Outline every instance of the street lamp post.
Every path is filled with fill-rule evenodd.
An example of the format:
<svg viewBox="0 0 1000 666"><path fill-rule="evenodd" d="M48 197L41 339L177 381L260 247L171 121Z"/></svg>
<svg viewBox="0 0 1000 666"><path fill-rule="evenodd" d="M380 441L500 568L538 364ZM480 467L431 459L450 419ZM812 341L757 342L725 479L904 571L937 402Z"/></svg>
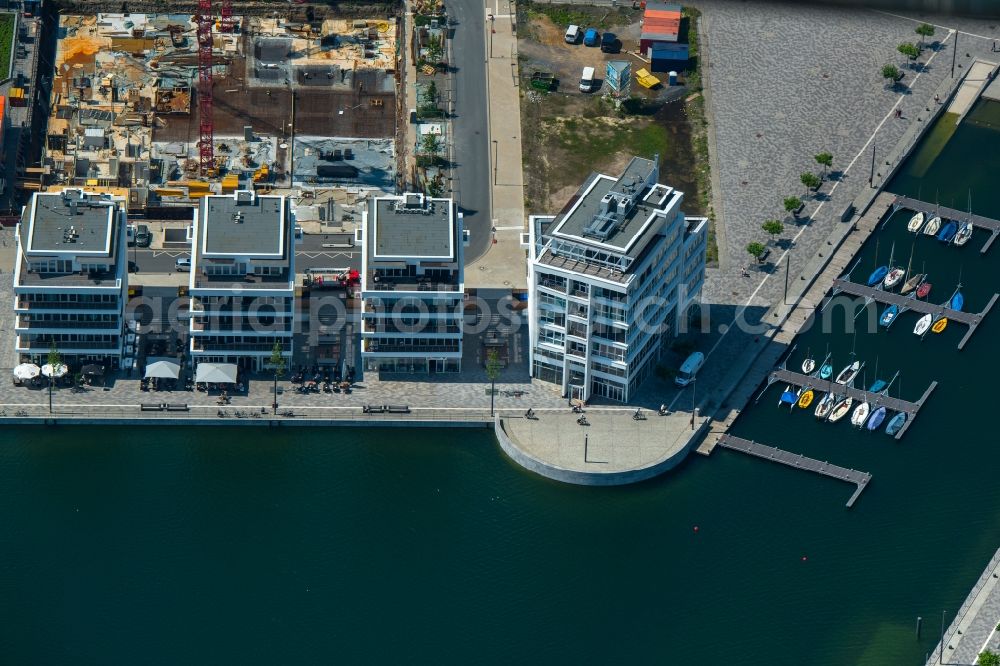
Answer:
<svg viewBox="0 0 1000 666"><path fill-rule="evenodd" d="M789 246L788 254L787 252L786 257L786 266L784 286L784 291L783 304L788 305L787 301L787 297L789 277L791 257L791 246Z"/></svg>
<svg viewBox="0 0 1000 666"><path fill-rule="evenodd" d="M691 418L690 422L692 432L695 428L695 409L696 411L695 402L695 395L696 379L692 379L691 384L692 405L691 410Z"/></svg>
<svg viewBox="0 0 1000 666"><path fill-rule="evenodd" d="M498 144L497 140L491 140L494 145L494 186L498 185L497 184L498 174Z"/></svg>

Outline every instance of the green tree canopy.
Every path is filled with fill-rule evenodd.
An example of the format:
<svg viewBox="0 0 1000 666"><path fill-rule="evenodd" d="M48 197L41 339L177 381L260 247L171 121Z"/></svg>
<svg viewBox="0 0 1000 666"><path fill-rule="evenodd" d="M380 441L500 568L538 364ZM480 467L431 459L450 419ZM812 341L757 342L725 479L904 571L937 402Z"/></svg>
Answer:
<svg viewBox="0 0 1000 666"><path fill-rule="evenodd" d="M784 231L784 224L778 220L771 219L765 221L762 225L762 229L771 236L776 236L780 234Z"/></svg>
<svg viewBox="0 0 1000 666"><path fill-rule="evenodd" d="M423 92L423 101L428 104L436 104L438 95L435 81L431 81L426 87Z"/></svg>
<svg viewBox="0 0 1000 666"><path fill-rule="evenodd" d="M916 59L920 54L920 49L914 44L910 42L903 42L896 47L898 51L912 61Z"/></svg>
<svg viewBox="0 0 1000 666"><path fill-rule="evenodd" d="M921 37L920 41L920 45L921 49L923 45L923 39L929 37L933 36L935 33L935 27L927 23L923 23L915 28L915 33Z"/></svg>
<svg viewBox="0 0 1000 666"><path fill-rule="evenodd" d="M980 653L976 662L980 666L1000 666L1000 655L989 650L986 650Z"/></svg>
<svg viewBox="0 0 1000 666"><path fill-rule="evenodd" d="M898 82L902 78L902 74L898 68L892 64L885 64L881 70L881 76L885 79L894 83Z"/></svg>
<svg viewBox="0 0 1000 666"><path fill-rule="evenodd" d="M62 364L61 354L57 348L54 338L51 341L50 349L48 353L47 362L52 368L53 370Z"/></svg>
<svg viewBox="0 0 1000 666"><path fill-rule="evenodd" d="M442 149L441 141L437 135L429 134L424 134L421 139L420 145L422 153L435 157L439 155Z"/></svg>
<svg viewBox="0 0 1000 666"><path fill-rule="evenodd" d="M285 370L285 360L283 354L283 349L280 341L276 340L272 349L270 360L270 363L276 377L282 376Z"/></svg>
<svg viewBox="0 0 1000 666"><path fill-rule="evenodd" d="M784 208L786 212L793 213L801 207L803 202L800 198L793 196L789 197L786 197L783 202Z"/></svg>
<svg viewBox="0 0 1000 666"><path fill-rule="evenodd" d="M756 261L760 262L767 251L767 249L765 245L759 242L752 242L747 245L746 250Z"/></svg>
<svg viewBox="0 0 1000 666"><path fill-rule="evenodd" d="M815 155L814 158L817 163L825 168L828 168L832 166L833 156L831 153L825 151Z"/></svg>
<svg viewBox="0 0 1000 666"><path fill-rule="evenodd" d="M821 183L820 178L811 172L807 172L800 175L800 180L804 186L810 189L818 188Z"/></svg>

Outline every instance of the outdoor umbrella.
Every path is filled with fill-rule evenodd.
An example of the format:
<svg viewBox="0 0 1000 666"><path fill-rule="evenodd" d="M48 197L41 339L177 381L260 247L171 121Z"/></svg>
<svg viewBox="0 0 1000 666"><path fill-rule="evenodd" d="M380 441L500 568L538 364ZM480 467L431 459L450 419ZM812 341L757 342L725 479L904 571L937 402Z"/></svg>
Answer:
<svg viewBox="0 0 1000 666"><path fill-rule="evenodd" d="M13 371L15 377L19 380L26 380L36 378L40 373L40 368L36 364L30 363L22 363L15 367Z"/></svg>
<svg viewBox="0 0 1000 666"><path fill-rule="evenodd" d="M47 377L54 378L61 378L68 372L68 368L66 364L59 364L54 366L50 364L44 364L41 369L41 373Z"/></svg>
<svg viewBox="0 0 1000 666"><path fill-rule="evenodd" d="M160 359L146 365L145 378L165 378L178 379L180 372L180 365L174 361Z"/></svg>
<svg viewBox="0 0 1000 666"><path fill-rule="evenodd" d="M198 364L197 368L195 382L220 383L236 383L237 379L237 367L235 364L221 363L203 363Z"/></svg>
<svg viewBox="0 0 1000 666"><path fill-rule="evenodd" d="M97 376L101 376L104 374L104 370L102 366L95 364L89 364L81 367L81 374L86 375Z"/></svg>

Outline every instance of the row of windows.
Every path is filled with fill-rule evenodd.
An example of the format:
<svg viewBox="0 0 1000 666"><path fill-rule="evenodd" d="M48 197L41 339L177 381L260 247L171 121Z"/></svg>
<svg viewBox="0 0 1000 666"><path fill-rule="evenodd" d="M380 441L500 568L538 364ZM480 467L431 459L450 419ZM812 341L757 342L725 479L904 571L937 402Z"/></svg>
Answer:
<svg viewBox="0 0 1000 666"><path fill-rule="evenodd" d="M29 295L31 303L112 303L116 302L120 299L117 294L85 294L63 293L47 294L33 293Z"/></svg>

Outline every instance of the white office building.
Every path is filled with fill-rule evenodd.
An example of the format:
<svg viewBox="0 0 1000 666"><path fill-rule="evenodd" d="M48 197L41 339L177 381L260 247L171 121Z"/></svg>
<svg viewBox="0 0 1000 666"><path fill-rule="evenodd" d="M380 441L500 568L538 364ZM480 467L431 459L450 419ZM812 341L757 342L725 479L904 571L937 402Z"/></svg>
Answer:
<svg viewBox="0 0 1000 666"><path fill-rule="evenodd" d="M103 365L110 370L119 367L123 349L123 313L127 299L126 212L124 202L107 195L88 194L80 190L68 189L61 192L36 192L24 209L16 231L17 255L13 274L16 350L21 359L44 364L53 343L72 370L78 370L80 365L92 363Z"/></svg>
<svg viewBox="0 0 1000 666"><path fill-rule="evenodd" d="M368 203L361 231L363 248L362 271L362 357L366 370L382 373L431 373L458 372L461 368L464 282L463 259L465 240L461 216L452 200L409 193L397 196L374 197Z"/></svg>
<svg viewBox="0 0 1000 666"><path fill-rule="evenodd" d="M294 223L285 196L263 195L248 191L238 191L232 194L205 196L196 212L192 228L193 245L189 293L191 300L189 329L190 337L190 354L194 362L232 363L248 371L261 371L269 364L275 342L279 342L288 367L292 358L295 311L295 280Z"/></svg>
<svg viewBox="0 0 1000 666"><path fill-rule="evenodd" d="M686 217L681 210L684 194L659 182L658 157L652 160L635 157L619 178L593 173L558 216L532 216L527 236L528 264L530 355L532 377L559 385L568 398L586 400L595 396L629 402L642 382L654 371L665 339L675 335L691 304L698 300L705 274L707 219Z"/></svg>

